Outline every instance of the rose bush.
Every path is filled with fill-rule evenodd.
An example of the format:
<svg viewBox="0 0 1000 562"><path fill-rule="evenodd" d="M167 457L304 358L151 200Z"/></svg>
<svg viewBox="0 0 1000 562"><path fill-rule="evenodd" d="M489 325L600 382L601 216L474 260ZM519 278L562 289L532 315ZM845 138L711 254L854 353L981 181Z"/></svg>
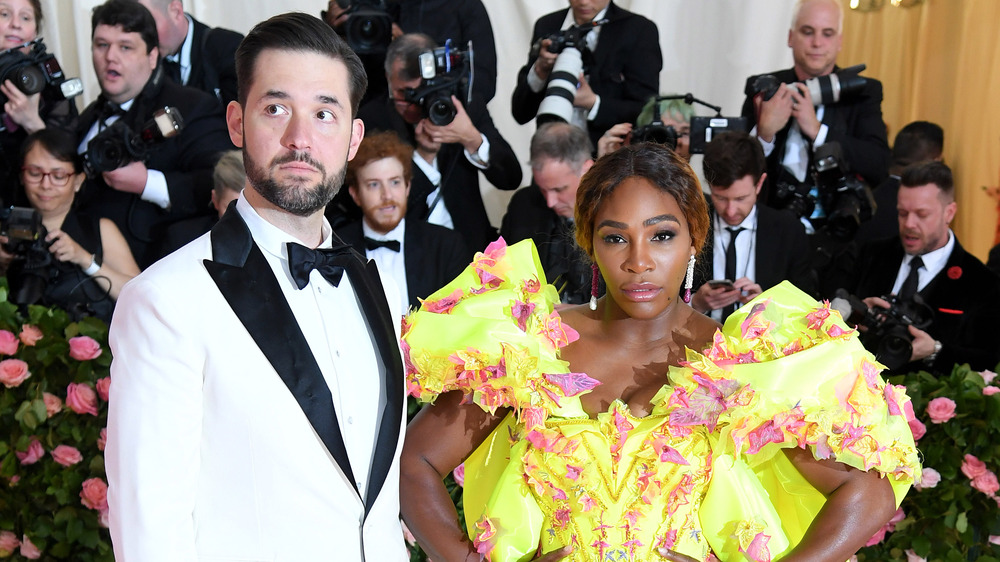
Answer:
<svg viewBox="0 0 1000 562"><path fill-rule="evenodd" d="M86 562L114 560L107 525L106 481L102 446L108 403L98 397L106 392L111 358L107 348L107 328L102 321L87 318L73 323L64 311L31 305L23 315L6 300L7 291L4 281L0 281L0 456L0 560L68 560Z"/></svg>

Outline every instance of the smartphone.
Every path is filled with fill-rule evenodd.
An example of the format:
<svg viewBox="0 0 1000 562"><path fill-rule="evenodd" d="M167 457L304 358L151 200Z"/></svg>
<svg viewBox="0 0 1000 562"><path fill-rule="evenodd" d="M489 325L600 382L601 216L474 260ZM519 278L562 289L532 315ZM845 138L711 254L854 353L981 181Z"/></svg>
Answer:
<svg viewBox="0 0 1000 562"><path fill-rule="evenodd" d="M708 281L709 286L714 289L719 289L717 288L724 287L727 291L736 290L733 282L727 279L721 280L712 280Z"/></svg>

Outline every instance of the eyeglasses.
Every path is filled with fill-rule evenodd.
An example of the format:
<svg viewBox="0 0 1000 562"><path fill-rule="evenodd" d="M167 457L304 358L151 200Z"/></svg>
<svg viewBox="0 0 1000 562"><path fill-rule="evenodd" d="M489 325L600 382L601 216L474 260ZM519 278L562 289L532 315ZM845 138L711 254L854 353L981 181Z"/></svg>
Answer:
<svg viewBox="0 0 1000 562"><path fill-rule="evenodd" d="M62 170L54 170L50 172L43 171L40 167L34 166L25 166L21 168L24 173L24 179L31 183L41 183L44 178L48 176L52 185L57 186L64 186L68 184L73 173Z"/></svg>

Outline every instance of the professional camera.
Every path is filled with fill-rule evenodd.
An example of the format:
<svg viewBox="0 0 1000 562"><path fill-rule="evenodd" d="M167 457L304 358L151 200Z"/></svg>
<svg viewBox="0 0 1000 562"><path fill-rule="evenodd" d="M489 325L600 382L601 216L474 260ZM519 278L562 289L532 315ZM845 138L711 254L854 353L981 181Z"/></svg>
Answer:
<svg viewBox="0 0 1000 562"><path fill-rule="evenodd" d="M453 95L467 105L471 100L474 56L472 42L468 42L467 51L462 51L452 48L450 38L444 46L421 54L418 60L422 81L419 87L406 89L404 96L407 101L422 107L424 117L428 118L434 125L442 126L450 124L458 112L451 98Z"/></svg>
<svg viewBox="0 0 1000 562"><path fill-rule="evenodd" d="M679 134L674 127L669 125L665 126L660 122L659 117L655 117L653 122L643 126L633 129L627 139L626 144L649 142L665 145L672 150L676 150Z"/></svg>
<svg viewBox="0 0 1000 562"><path fill-rule="evenodd" d="M116 121L99 133L89 142L84 158L84 169L88 177L93 177L100 173L117 169L131 162L142 161L148 157L150 149L159 143L178 134L183 129L183 120L179 111L172 107L165 107L155 111L151 119L144 124L137 134L120 119Z"/></svg>
<svg viewBox="0 0 1000 562"><path fill-rule="evenodd" d="M924 331L933 322L933 309L924 302L920 293L914 295L911 300L904 301L893 295L881 297L890 304L889 308L874 307L870 308L859 298L848 293L843 289L837 289L835 298L831 301L831 307L840 312L842 317L851 325L862 326L867 329L860 334L860 339L865 348L875 354L877 360L890 369L897 369L908 363L912 354L912 343L913 339L908 330L908 325Z"/></svg>
<svg viewBox="0 0 1000 562"><path fill-rule="evenodd" d="M540 38L532 47L530 57L535 59L539 54L544 40L551 40L546 51L556 54L562 53L567 48L575 48L582 52L586 47L584 40L590 31L608 22L607 18L580 25L574 25L566 29Z"/></svg>
<svg viewBox="0 0 1000 562"><path fill-rule="evenodd" d="M714 136L725 131L731 131L746 132L749 128L745 117L725 117L718 115L714 117L691 116L690 125L690 145L689 150L691 154L704 154L706 146Z"/></svg>
<svg viewBox="0 0 1000 562"><path fill-rule="evenodd" d="M358 54L366 54L385 53L392 38L392 18L388 12L386 0L337 0L337 4L344 10L348 17L343 26L342 32L349 46Z"/></svg>
<svg viewBox="0 0 1000 562"><path fill-rule="evenodd" d="M861 223L871 219L876 209L876 203L870 187L856 176L851 174L843 157L840 143L832 142L823 145L816 150L813 175L822 206L827 211L827 219L824 227L831 236L840 241L847 241L852 239Z"/></svg>
<svg viewBox="0 0 1000 562"><path fill-rule="evenodd" d="M552 53L558 53L548 80L544 97L537 112L537 123L541 124L550 121L558 121L571 122L574 111L573 103L576 95L580 75L584 72L583 51L588 50L585 42L586 34L608 21L604 19L579 26L572 26L564 31L541 38L532 48L532 58L537 57L543 40L548 38L551 42L547 50Z"/></svg>
<svg viewBox="0 0 1000 562"><path fill-rule="evenodd" d="M50 243L46 241L47 231L42 223L41 217L35 209L23 207L0 207L0 234L8 239L3 249L14 256L6 271L10 292L10 301L16 304L34 304L40 300L51 278L53 258L49 250Z"/></svg>
<svg viewBox="0 0 1000 562"><path fill-rule="evenodd" d="M69 99L83 92L82 83L79 78L67 79L54 55L47 53L43 40L39 38L19 46L0 52L0 83L9 80L22 92L27 95L35 94L47 89L50 90L52 99ZM6 103L7 97L0 93L0 105ZM32 47L28 54L23 53L21 49L28 46Z"/></svg>
<svg viewBox="0 0 1000 562"><path fill-rule="evenodd" d="M866 64L859 64L828 75L808 79L803 82L807 87L814 105L833 104L838 102L842 99L849 99L862 91L866 83L866 79L858 74L866 68ZM760 75L755 78L751 85L747 95L752 96L763 92L764 101L770 100L784 84L773 75Z"/></svg>
<svg viewBox="0 0 1000 562"><path fill-rule="evenodd" d="M816 197L811 193L812 189L811 185L803 183L795 183L780 181L775 183L774 188L774 206L779 209L786 209L792 212L797 218L807 218L811 216L816 206Z"/></svg>

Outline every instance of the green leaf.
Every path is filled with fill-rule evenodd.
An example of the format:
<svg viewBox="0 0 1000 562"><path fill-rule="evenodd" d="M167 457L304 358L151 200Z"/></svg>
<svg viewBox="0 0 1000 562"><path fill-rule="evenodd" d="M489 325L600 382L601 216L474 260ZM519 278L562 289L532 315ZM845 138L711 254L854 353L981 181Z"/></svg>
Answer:
<svg viewBox="0 0 1000 562"><path fill-rule="evenodd" d="M957 517L955 525L956 530L960 533L965 533L968 528L968 521L966 512L961 512Z"/></svg>
<svg viewBox="0 0 1000 562"><path fill-rule="evenodd" d="M37 398L31 402L32 411L38 420L46 420L48 416L46 407L43 399Z"/></svg>

